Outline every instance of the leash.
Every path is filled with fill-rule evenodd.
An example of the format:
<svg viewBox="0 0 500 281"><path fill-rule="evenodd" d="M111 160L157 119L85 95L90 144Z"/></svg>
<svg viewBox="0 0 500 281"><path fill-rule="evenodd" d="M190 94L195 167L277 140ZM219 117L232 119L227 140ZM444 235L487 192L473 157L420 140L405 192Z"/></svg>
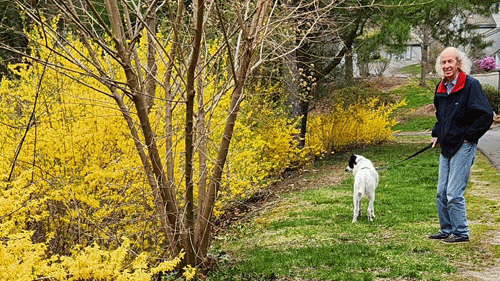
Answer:
<svg viewBox="0 0 500 281"><path fill-rule="evenodd" d="M375 169L378 171L384 170L400 164L413 158L431 148L432 148L433 143L431 143L422 149L418 151L412 155L401 161L395 164L382 167Z"/></svg>

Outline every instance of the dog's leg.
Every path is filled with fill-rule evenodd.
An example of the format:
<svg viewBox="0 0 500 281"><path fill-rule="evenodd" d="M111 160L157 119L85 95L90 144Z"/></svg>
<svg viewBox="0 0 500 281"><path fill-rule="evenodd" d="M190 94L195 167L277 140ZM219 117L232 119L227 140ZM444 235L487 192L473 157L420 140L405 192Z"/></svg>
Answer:
<svg viewBox="0 0 500 281"><path fill-rule="evenodd" d="M375 218L374 209L375 194L373 194L367 199L369 199L369 203L367 212L368 214L368 219L369 221L373 221L373 218Z"/></svg>
<svg viewBox="0 0 500 281"><path fill-rule="evenodd" d="M353 214L353 218L352 223L356 223L357 221L358 216L362 215L361 214L361 208L360 204L361 202L362 194L358 193L355 193L353 196L353 203L354 207Z"/></svg>
<svg viewBox="0 0 500 281"><path fill-rule="evenodd" d="M352 223L356 223L357 222L357 218L359 213L358 206L356 199L354 199L354 205L353 216Z"/></svg>

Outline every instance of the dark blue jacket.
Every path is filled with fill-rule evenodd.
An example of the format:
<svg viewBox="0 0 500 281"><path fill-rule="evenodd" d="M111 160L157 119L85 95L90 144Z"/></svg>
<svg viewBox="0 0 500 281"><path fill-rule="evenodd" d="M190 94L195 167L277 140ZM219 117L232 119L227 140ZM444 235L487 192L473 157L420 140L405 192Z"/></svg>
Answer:
<svg viewBox="0 0 500 281"><path fill-rule="evenodd" d="M437 121L432 131L432 136L437 137L442 149L441 154L447 158L451 158L458 150L465 141L477 143L480 137L484 135L490 127L493 121L493 111L486 97L478 80L460 71L456 84L449 95L446 93L445 78L437 85L434 98L434 104L436 108L436 113Z"/></svg>

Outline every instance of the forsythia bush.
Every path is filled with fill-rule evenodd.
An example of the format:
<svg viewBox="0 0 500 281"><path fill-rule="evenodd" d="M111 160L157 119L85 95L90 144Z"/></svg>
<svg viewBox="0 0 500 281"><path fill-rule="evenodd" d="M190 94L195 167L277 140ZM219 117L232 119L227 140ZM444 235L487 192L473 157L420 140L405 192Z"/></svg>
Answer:
<svg viewBox="0 0 500 281"><path fill-rule="evenodd" d="M51 280L102 280L133 281L137 280L150 281L153 275L162 272L172 271L180 261L182 255L173 259L159 263L156 267L149 266L148 258L145 253L140 254L134 259L130 260L129 253L131 242L125 238L123 244L114 250L103 250L96 244L84 248L77 246L73 249L71 256L54 255L46 260L46 245L41 243L33 244L30 237L32 233L23 233L6 238L0 248L0 264L2 269L0 273L0 280L18 281L35 280L42 276ZM188 280L194 278L192 268L186 268L185 275Z"/></svg>
<svg viewBox="0 0 500 281"><path fill-rule="evenodd" d="M242 104L242 108L233 138L228 165L230 173L236 176L233 181L229 182L232 194L245 196L250 186L262 187L261 183L271 175L275 175L282 171L286 168L302 154L297 147L297 142L291 137L298 132L294 124L287 118L285 109L269 102L263 103L258 101L266 98L264 97L276 88L264 89L257 87L252 97Z"/></svg>
<svg viewBox="0 0 500 281"><path fill-rule="evenodd" d="M14 153L20 142L34 106L35 88L38 68L34 65L29 69L22 68L17 72L24 78L19 81L2 81L0 92L1 123L9 125L0 127L2 142L0 180L0 266L0 280L34 280L39 277L52 277L58 280L149 280L157 272L172 270L179 262L180 257L173 257L164 261L155 259L162 245L162 236L156 233L157 226L151 206L151 197L126 127L116 110L97 94L90 91L81 93L81 85L63 78L55 72L47 72L36 108L36 124L28 131L14 169L13 180L7 182L12 166ZM132 237L121 242L120 236ZM87 103L85 99L94 100L96 104Z"/></svg>
<svg viewBox="0 0 500 281"><path fill-rule="evenodd" d="M150 280L154 274L171 270L178 264L181 257L161 258L165 244L156 215L152 192L144 173L127 125L113 100L106 96L107 89L89 76L70 73L73 78L35 63L14 65L10 68L19 76L18 80L2 80L0 87L0 234L0 265L8 270L0 270L0 280L32 280L42 277L50 277L56 280ZM218 204L242 197L263 185L263 180L271 174L283 170L293 159L295 148L292 138L294 127L287 123L284 112L265 104L258 105L258 109L250 104L252 99L242 104L241 117L237 122L222 184ZM231 95L220 95L222 85L227 83L228 78L219 76L216 80L208 72L203 93L205 101L216 100L220 107L210 107L205 127L208 132L207 157L209 171L216 156ZM182 198L184 160L184 103L180 102L173 113L175 178ZM150 117L156 128L165 128L163 93L158 89L159 100L151 110ZM36 52L40 58L69 71L75 66L39 47ZM75 56L83 62L88 54L80 41L69 37ZM195 268L186 267L183 273L186 280L194 278ZM163 131L158 130L159 151L166 152L162 137ZM259 87L254 90L259 95L265 95L270 89ZM116 70L114 77L124 82L123 74ZM139 56L146 57L145 48L140 48ZM158 76L163 77L165 69L160 68ZM265 119L259 119L262 112L268 113ZM197 172L195 182L201 176Z"/></svg>
<svg viewBox="0 0 500 281"><path fill-rule="evenodd" d="M330 112L312 115L308 123L308 134L306 139L309 146L317 148L322 152L331 152L342 149L349 145L356 144L367 144L378 141L391 140L394 132L390 129L397 123L394 119L390 118L390 114L396 109L405 105L404 101L394 104L383 104L376 98L372 98L367 101L359 100L354 104L347 106L341 103L334 105Z"/></svg>

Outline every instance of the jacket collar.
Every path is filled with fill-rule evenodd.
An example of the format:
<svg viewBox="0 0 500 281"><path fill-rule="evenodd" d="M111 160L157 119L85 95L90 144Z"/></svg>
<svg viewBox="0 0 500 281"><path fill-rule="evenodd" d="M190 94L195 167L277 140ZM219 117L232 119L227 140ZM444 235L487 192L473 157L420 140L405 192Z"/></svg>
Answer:
<svg viewBox="0 0 500 281"><path fill-rule="evenodd" d="M466 79L466 75L464 72L460 71L459 74L457 81L457 82L454 87L450 93L450 94L460 91L464 87ZM443 78L439 85L438 89L437 89L436 93L442 93L447 94L445 83L446 82L446 78Z"/></svg>

